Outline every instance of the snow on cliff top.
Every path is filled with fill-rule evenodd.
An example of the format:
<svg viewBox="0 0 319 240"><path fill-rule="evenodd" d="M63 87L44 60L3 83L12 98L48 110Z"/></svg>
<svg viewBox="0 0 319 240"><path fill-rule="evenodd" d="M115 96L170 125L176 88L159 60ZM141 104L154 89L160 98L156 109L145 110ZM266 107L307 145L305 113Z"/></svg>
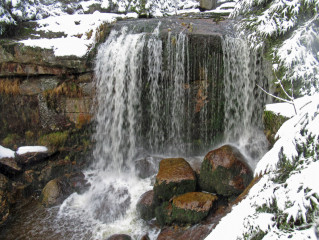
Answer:
<svg viewBox="0 0 319 240"><path fill-rule="evenodd" d="M19 41L28 46L45 48L49 49L53 49L56 56L69 56L73 55L79 57L83 57L95 43L95 37L98 28L101 24L114 22L120 18L126 18L137 17L137 14L132 13L128 14L121 14L105 13L95 12L92 14L82 14L66 15L51 17L37 21L39 25L36 31L53 32L61 32L67 35L60 38L54 38L48 39L44 38L40 39L31 39Z"/></svg>

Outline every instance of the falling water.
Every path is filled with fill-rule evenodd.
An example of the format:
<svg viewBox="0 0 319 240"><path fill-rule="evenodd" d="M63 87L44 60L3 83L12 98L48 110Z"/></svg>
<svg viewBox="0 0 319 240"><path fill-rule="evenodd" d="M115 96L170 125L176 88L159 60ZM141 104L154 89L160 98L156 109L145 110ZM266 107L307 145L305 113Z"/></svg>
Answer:
<svg viewBox="0 0 319 240"><path fill-rule="evenodd" d="M223 43L224 60L225 104L225 115L224 119L225 125L225 141L235 144L244 151L249 158L250 164L254 169L257 160L265 153L268 147L267 141L262 131L262 117L263 107L267 99L265 94L255 85L258 84L266 89L268 83L266 67L268 66L263 62L262 56L258 50L249 49L247 42L241 39L228 36L225 36Z"/></svg>

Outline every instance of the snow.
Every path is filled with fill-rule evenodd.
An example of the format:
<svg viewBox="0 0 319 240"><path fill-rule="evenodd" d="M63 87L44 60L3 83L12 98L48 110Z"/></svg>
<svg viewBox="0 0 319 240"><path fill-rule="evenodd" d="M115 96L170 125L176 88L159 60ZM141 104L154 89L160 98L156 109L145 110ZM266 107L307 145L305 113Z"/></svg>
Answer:
<svg viewBox="0 0 319 240"><path fill-rule="evenodd" d="M28 153L32 152L30 153L43 152L47 152L48 150L48 148L44 146L22 146L21 148L20 146L16 152L19 155L26 154L24 153Z"/></svg>
<svg viewBox="0 0 319 240"><path fill-rule="evenodd" d="M296 146L296 138L300 139L301 137L300 132L306 119L305 120L306 115L315 116L309 123L307 127L315 134L319 134L319 119L316 114L318 112L319 98L319 94L316 94L312 96L306 96L296 100L296 104L298 112L299 113L284 123L278 131L275 137L279 138L271 150L266 153L264 157L260 160L256 167L255 174L263 173L265 171L274 170L279 159L278 154L281 148L283 149L283 153L290 158L294 157L297 153ZM280 114L280 109L285 111L284 104L280 104L280 108L274 109ZM289 105L288 103L284 103L288 105ZM278 106L279 104L274 105Z"/></svg>
<svg viewBox="0 0 319 240"><path fill-rule="evenodd" d="M121 14L105 13L95 12L92 14L82 14L66 15L54 17L50 17L37 21L39 25L37 29L38 31L62 33L67 36L59 38L54 38L48 39L44 38L40 39L30 39L19 41L27 46L44 48L49 49L53 49L55 56L72 56L82 57L95 45L95 35L99 26L104 23L111 23L120 18L128 18L137 17L137 14L129 13L131 14Z"/></svg>
<svg viewBox="0 0 319 240"><path fill-rule="evenodd" d="M296 104L298 113L285 122L279 130L277 134L279 138L273 147L259 162L255 170L255 176L263 174L260 180L251 189L246 198L232 208L231 212L223 218L213 231L209 235L206 240L220 239L250 239L246 236L252 237L263 230L264 235L263 239L279 240L284 239L317 239L316 234L316 224L319 222L318 213L315 207L319 205L319 186L318 181L319 163L318 158L319 134L319 94L316 94L296 99ZM277 179L283 175L278 164L280 160L279 154L282 148L287 160L294 166L288 174L286 180L282 182ZM266 107L281 114L289 104L274 104ZM296 226L286 230L281 226L284 222L297 224ZM307 146L307 152L298 152L296 146ZM232 231L227 231L231 225ZM308 154L310 150L313 154Z"/></svg>
<svg viewBox="0 0 319 240"><path fill-rule="evenodd" d="M14 158L15 156L15 152L10 149L4 147L0 145L0 159L3 158Z"/></svg>
<svg viewBox="0 0 319 240"><path fill-rule="evenodd" d="M289 118L293 117L295 114L295 112L293 104L287 103L276 103L274 104L267 104L265 108L265 111L270 111L278 115L280 115ZM316 98L319 97L318 93L317 95L316 93L315 95L311 97L307 96L293 100L296 107L296 109L301 109L312 101L312 98Z"/></svg>

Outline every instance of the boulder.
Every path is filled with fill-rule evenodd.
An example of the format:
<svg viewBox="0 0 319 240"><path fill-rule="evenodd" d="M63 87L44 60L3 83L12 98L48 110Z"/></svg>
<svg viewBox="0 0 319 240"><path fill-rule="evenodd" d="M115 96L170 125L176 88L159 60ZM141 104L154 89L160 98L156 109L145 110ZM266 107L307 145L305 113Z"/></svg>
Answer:
<svg viewBox="0 0 319 240"><path fill-rule="evenodd" d="M199 180L199 184L202 190L205 191L229 197L239 195L249 184L253 178L253 173L251 169L245 160L244 156L235 147L228 145L223 146L210 152L206 155L202 164L200 174Z"/></svg>
<svg viewBox="0 0 319 240"><path fill-rule="evenodd" d="M161 225L174 223L187 224L194 224L198 223L206 217L212 208L214 203L218 199L217 196L208 193L198 192L190 192L173 198L171 203L167 203L162 205L163 206L156 210L156 214L157 220Z"/></svg>
<svg viewBox="0 0 319 240"><path fill-rule="evenodd" d="M49 207L54 206L60 204L64 200L64 196L63 191L67 190L65 189L63 189L62 183L60 179L54 179L50 181L46 184L46 185L42 191L40 198L41 203L46 207Z"/></svg>
<svg viewBox="0 0 319 240"><path fill-rule="evenodd" d="M46 207L50 207L61 203L72 193L76 191L79 192L85 188L89 186L86 181L85 182L84 175L81 173L74 173L72 174L66 174L62 177L54 179L48 182L44 188L43 189L40 198L41 203Z"/></svg>
<svg viewBox="0 0 319 240"><path fill-rule="evenodd" d="M156 177L156 181L153 189L154 191L154 198L155 204L159 205L161 203L169 200L173 197L189 192L195 191L196 187L196 177L194 172L189 163L185 159L181 158L166 158L168 159L163 159L160 163L159 167L159 171Z"/></svg>
<svg viewBox="0 0 319 240"><path fill-rule="evenodd" d="M154 191L152 190L149 191L144 193L140 198L137 204L137 210L141 218L146 221L150 220L155 217L155 207L153 199L154 197Z"/></svg>
<svg viewBox="0 0 319 240"><path fill-rule="evenodd" d="M9 205L7 193L8 185L9 187L9 182L8 178L1 174L0 175L0 225L4 223L8 219L10 211L9 210Z"/></svg>
<svg viewBox="0 0 319 240"><path fill-rule="evenodd" d="M128 235L124 234L115 234L106 239L109 240L129 240L133 239Z"/></svg>

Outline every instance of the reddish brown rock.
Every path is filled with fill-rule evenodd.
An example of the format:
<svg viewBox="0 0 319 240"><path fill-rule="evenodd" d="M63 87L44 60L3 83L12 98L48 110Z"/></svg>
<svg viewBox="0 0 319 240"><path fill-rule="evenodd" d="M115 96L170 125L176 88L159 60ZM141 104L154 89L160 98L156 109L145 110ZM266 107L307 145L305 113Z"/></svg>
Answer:
<svg viewBox="0 0 319 240"><path fill-rule="evenodd" d="M200 212L208 212L212 207L214 202L218 199L217 196L208 193L198 192L190 192L173 198L173 207L180 209L193 211Z"/></svg>
<svg viewBox="0 0 319 240"><path fill-rule="evenodd" d="M160 163L159 167L159 171L156 177L156 181L154 187L154 200L156 204L170 200L172 197L180 195L189 192L195 191L196 185L196 179L195 174L189 163L185 159L181 158L169 158L167 159L163 159Z"/></svg>
<svg viewBox="0 0 319 240"><path fill-rule="evenodd" d="M243 155L234 147L229 145L225 145L221 147L208 153L205 157L201 167L199 182L201 189L204 191L215 193L225 196L235 196L240 194L249 184L253 178L253 174L251 169L247 163Z"/></svg>
<svg viewBox="0 0 319 240"><path fill-rule="evenodd" d="M163 204L160 208L156 209L156 219L160 225L169 225L173 223L178 224L194 224L198 223L206 217L209 213L217 199L217 196L208 193L196 192L190 192L185 194L177 196L172 199L171 203L167 203Z"/></svg>

